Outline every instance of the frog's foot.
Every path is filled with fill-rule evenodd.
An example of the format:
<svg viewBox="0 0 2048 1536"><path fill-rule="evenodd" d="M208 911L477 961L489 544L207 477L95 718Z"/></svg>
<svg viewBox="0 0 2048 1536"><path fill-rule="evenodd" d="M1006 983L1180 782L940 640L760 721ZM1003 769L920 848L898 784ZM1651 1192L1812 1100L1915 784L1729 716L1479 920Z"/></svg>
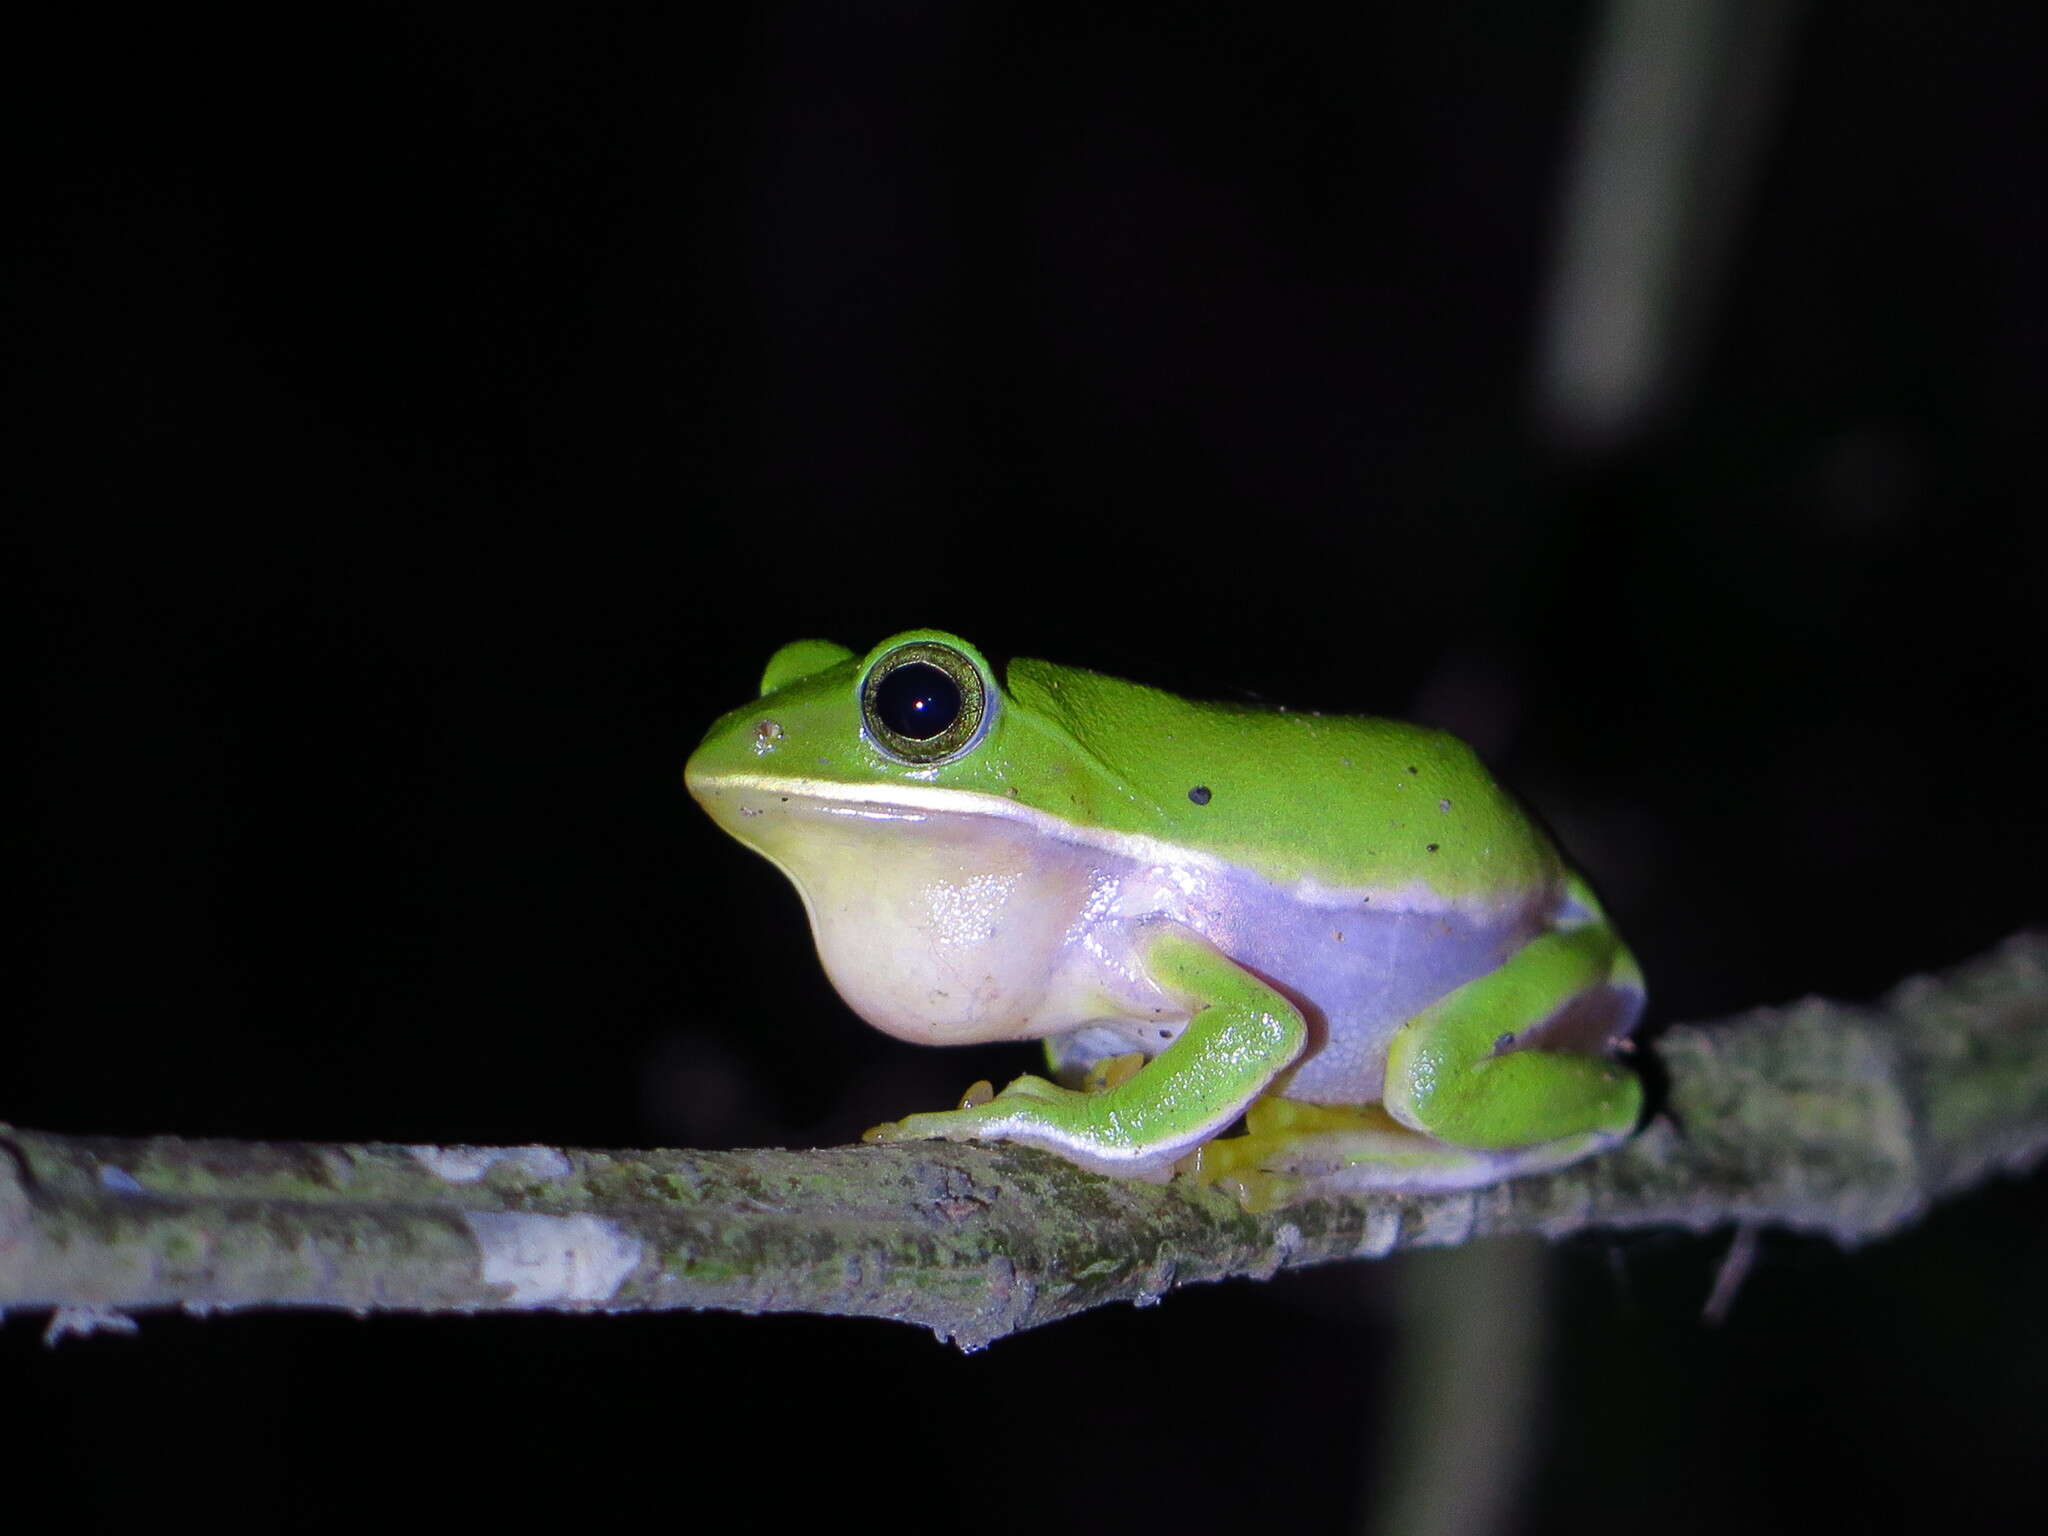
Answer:
<svg viewBox="0 0 2048 1536"><path fill-rule="evenodd" d="M1145 1065L1147 1059L1142 1053L1133 1052L1100 1058L1088 1067L1081 1084L1081 1090L1090 1093L1104 1092L1117 1087L1129 1080Z"/></svg>
<svg viewBox="0 0 2048 1536"><path fill-rule="evenodd" d="M913 1113L898 1121L881 1123L863 1131L861 1140L868 1144L934 1139L967 1140L984 1137L996 1120L990 1109L999 1097L987 1080L979 1080L966 1089L954 1110ZM1056 1092L1064 1092L1043 1080L1028 1075L1013 1081L1003 1092L1023 1098L1034 1096L1032 1084Z"/></svg>
<svg viewBox="0 0 2048 1536"><path fill-rule="evenodd" d="M1613 1144L1622 1137L1604 1132L1568 1136L1520 1149L1462 1148L1404 1126L1379 1106L1325 1106L1268 1096L1247 1111L1245 1135L1208 1141L1182 1161L1180 1168L1188 1178L1231 1195L1252 1212L1265 1211L1319 1196L1367 1192L1430 1193L1481 1187L1516 1176L1555 1169Z"/></svg>
<svg viewBox="0 0 2048 1536"><path fill-rule="evenodd" d="M1065 1089L1038 1076L1019 1076L994 1097L983 1099L971 1088L956 1110L918 1113L867 1129L861 1139L870 1144L933 1139L1016 1142L1041 1147L1095 1172L1162 1182L1171 1176L1176 1148L1162 1152L1131 1145L1116 1138L1113 1118L1102 1113L1108 1093Z"/></svg>

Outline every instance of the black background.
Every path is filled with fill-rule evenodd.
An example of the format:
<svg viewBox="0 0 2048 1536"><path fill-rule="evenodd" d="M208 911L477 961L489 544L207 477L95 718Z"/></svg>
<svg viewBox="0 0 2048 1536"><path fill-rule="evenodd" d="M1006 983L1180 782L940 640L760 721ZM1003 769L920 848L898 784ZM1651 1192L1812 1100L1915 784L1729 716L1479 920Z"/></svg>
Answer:
<svg viewBox="0 0 2048 1536"><path fill-rule="evenodd" d="M817 973L794 895L682 795L681 760L786 638L871 642L915 623L1200 694L1420 716L1465 732L1562 832L1642 955L1660 1022L1817 992L1855 997L1971 955L2042 912L2043 409L2048 400L2039 65L2020 16L1898 3L1805 7L1682 389L1650 431L1597 450L1541 431L1529 383L1593 13L1572 6L1307 14L936 6L514 11L355 7L323 20L92 17L9 50L5 256L6 622L17 669L15 1006L0 1116L52 1130L487 1143L814 1145L1028 1063L1028 1052L922 1053L861 1028ZM766 1518L1028 1529L1334 1527L1381 1486L1393 1285L1422 1259L1178 1293L1156 1310L1094 1314L964 1359L905 1327L818 1319L145 1319L140 1336L40 1346L35 1317L2 1328L10 1461L71 1506L67 1529L125 1528L167 1507L254 1529L344 1528L422 1504L435 1519L621 1517L681 1525L728 1498ZM1771 1237L1728 1325L1698 1323L1721 1239L1579 1240L1554 1257L1555 1323L1519 1531L1789 1530L1827 1519L2003 1527L2042 1445L2048 1240L2040 1179L1990 1188L1864 1253Z"/></svg>

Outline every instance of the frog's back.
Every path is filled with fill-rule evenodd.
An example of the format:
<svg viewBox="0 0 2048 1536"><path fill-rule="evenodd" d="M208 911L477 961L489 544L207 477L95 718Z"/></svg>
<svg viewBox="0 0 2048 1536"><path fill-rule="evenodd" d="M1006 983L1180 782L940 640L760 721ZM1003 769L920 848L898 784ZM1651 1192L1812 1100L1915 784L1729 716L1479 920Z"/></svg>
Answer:
<svg viewBox="0 0 2048 1536"><path fill-rule="evenodd" d="M1009 690L1024 709L1062 729L1097 768L1090 816L1115 831L1167 838L1287 885L1385 893L1386 899L1482 908L1521 902L1560 883L1564 867L1547 837L1497 784L1467 744L1445 733L1395 720L1193 702L1140 685L1036 661L1018 660L1009 668Z"/></svg>

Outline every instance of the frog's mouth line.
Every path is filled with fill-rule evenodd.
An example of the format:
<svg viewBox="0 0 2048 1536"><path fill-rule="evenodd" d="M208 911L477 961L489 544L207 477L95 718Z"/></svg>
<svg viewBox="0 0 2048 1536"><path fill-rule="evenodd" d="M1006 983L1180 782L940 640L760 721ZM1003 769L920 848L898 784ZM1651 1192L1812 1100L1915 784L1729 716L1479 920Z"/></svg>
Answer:
<svg viewBox="0 0 2048 1536"><path fill-rule="evenodd" d="M700 800L757 798L767 803L742 815L784 810L861 820L918 823L986 818L1016 823L1041 836L1067 843L1126 851L1120 844L1149 840L1097 834L1004 796L959 789L909 785L894 786L887 796L877 796L872 785L854 785L834 781L729 774L689 788Z"/></svg>
<svg viewBox="0 0 2048 1536"><path fill-rule="evenodd" d="M927 823L987 818L1010 822L1050 840L1107 853L1143 866L1187 870L1240 879L1259 877L1224 857L1139 833L1115 832L1081 826L1007 796L957 788L898 783L880 798L873 787L820 779L730 774L688 784L691 792L706 803L751 795L775 802L750 810L740 805L740 815L751 816L784 809L872 822ZM1449 900L1420 881L1406 887L1337 886L1306 878L1273 887L1306 906L1352 911L1364 906L1387 913L1455 911L1474 916L1492 916L1506 904L1495 900Z"/></svg>

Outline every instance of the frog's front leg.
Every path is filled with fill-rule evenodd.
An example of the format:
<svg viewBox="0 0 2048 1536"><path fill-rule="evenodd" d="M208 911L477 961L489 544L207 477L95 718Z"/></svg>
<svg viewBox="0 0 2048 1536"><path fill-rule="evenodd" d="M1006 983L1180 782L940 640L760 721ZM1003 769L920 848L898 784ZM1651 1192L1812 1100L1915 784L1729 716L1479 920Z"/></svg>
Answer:
<svg viewBox="0 0 2048 1536"><path fill-rule="evenodd" d="M864 1133L869 1142L943 1138L1013 1141L1046 1148L1097 1172L1164 1181L1182 1155L1228 1126L1303 1049L1308 1033L1301 1013L1285 997L1185 927L1160 920L1142 925L1135 938L1135 951L1151 982L1188 1013L1189 1023L1167 1050L1135 1072L1095 1092L1072 1091L1035 1076L1021 1076L987 1102L941 1112L915 1114Z"/></svg>

